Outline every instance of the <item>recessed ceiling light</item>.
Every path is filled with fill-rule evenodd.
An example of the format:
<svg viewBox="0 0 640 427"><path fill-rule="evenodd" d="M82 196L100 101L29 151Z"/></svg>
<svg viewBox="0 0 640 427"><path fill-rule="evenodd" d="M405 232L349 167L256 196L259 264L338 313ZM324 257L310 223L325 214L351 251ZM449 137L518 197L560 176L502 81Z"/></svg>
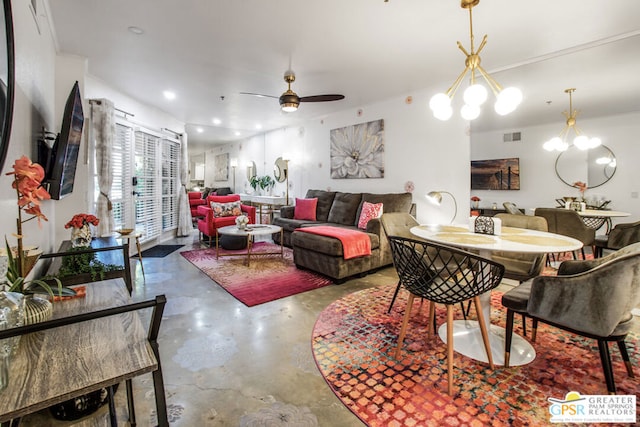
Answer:
<svg viewBox="0 0 640 427"><path fill-rule="evenodd" d="M203 133L204 129L203 131L203 128L199 127L195 129L197 130L196 131L199 133Z"/></svg>
<svg viewBox="0 0 640 427"><path fill-rule="evenodd" d="M214 125L219 125L221 124L221 120L218 118L213 118L213 120L212 121Z"/></svg>
<svg viewBox="0 0 640 427"><path fill-rule="evenodd" d="M260 124L256 124L256 126L255 126L257 130L258 130L262 129L262 125Z"/></svg>
<svg viewBox="0 0 640 427"><path fill-rule="evenodd" d="M129 31L134 34L138 35L142 35L144 32L144 30L143 29L136 26L130 26L129 28L128 26L128 31Z"/></svg>
<svg viewBox="0 0 640 427"><path fill-rule="evenodd" d="M177 97L176 96L175 92L168 90L164 90L163 93L164 97L169 100L173 100Z"/></svg>
<svg viewBox="0 0 640 427"><path fill-rule="evenodd" d="M238 131L236 131L235 134L235 136L239 136L242 134Z"/></svg>

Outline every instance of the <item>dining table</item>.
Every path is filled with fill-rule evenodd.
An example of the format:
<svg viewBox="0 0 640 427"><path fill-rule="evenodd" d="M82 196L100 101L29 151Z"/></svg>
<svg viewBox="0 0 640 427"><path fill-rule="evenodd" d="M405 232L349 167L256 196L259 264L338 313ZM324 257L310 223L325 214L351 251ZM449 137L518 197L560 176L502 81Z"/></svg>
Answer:
<svg viewBox="0 0 640 427"><path fill-rule="evenodd" d="M151 300L133 303L123 279L111 279L84 284L82 293L77 291L77 296L53 302L53 318L45 322L0 330L0 339L9 338L19 332L20 339L16 350L9 358L8 382L5 389L0 392L0 424L4 426L29 414L103 388L109 388L126 380L128 396L132 394L130 379L143 374L152 374L156 401L156 411L159 426L168 426L168 418L156 336L166 299L162 294ZM153 308L148 330L143 324L139 311ZM129 404L131 425L135 425L132 396ZM111 425L117 425L114 408L111 419Z"/></svg>
<svg viewBox="0 0 640 427"><path fill-rule="evenodd" d="M606 235L610 232L613 218L625 217L630 216L630 212L598 209L586 209L578 212L584 223L586 225L590 228L597 230L606 224Z"/></svg>
<svg viewBox="0 0 640 427"><path fill-rule="evenodd" d="M502 227L499 235L477 233L470 231L469 224L453 224L449 225L433 224L413 226L410 231L413 235L436 243L472 251L487 259L495 252L514 252L532 254L567 252L579 249L584 245L580 241L563 235L535 230L510 227ZM454 350L464 355L483 362L488 362L478 321L465 319L454 321ZM494 364L504 365L504 350L505 328L491 324L491 290L480 296L484 317L489 333L489 339ZM510 360L510 365L514 366L527 364L535 359L535 350L528 341L514 334ZM446 324L439 327L438 334L446 344Z"/></svg>

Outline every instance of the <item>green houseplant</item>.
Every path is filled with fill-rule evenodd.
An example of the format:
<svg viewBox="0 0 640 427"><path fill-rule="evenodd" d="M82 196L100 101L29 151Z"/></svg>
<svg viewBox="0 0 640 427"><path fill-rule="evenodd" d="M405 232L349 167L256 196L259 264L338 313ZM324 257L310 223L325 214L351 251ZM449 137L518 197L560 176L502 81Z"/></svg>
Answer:
<svg viewBox="0 0 640 427"><path fill-rule="evenodd" d="M259 188L263 191L267 191L275 185L275 181L272 177L268 175L262 176L253 176L250 180L250 184L254 191Z"/></svg>

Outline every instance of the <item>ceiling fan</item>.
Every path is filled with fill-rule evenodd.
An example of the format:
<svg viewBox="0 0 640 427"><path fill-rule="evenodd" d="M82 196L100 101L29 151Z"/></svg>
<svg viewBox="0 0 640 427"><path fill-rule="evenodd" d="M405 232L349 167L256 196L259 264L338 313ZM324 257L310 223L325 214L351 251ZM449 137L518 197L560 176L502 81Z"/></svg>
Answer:
<svg viewBox="0 0 640 427"><path fill-rule="evenodd" d="M288 89L280 97L255 93L243 92L239 92L242 94L263 97L278 98L282 111L289 112L293 112L297 110L300 102L322 102L342 100L346 96L339 94L330 94L310 96L300 97L294 92L291 89L291 83L295 81L295 75L293 71L290 70L285 73L284 78L285 81L288 85Z"/></svg>

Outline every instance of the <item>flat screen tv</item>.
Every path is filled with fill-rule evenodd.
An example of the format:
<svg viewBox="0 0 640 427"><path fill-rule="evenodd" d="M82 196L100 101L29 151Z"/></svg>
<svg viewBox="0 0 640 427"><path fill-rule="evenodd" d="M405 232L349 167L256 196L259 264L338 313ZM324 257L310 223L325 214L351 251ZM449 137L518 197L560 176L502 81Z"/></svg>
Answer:
<svg viewBox="0 0 640 427"><path fill-rule="evenodd" d="M481 160L471 160L471 190L520 190L520 181L519 158L507 158L503 159Z"/></svg>
<svg viewBox="0 0 640 427"><path fill-rule="evenodd" d="M81 95L77 80L72 89L66 102L63 116L61 129L51 150L51 162L48 175L49 191L52 199L58 200L73 192L76 167L80 148L84 119Z"/></svg>

